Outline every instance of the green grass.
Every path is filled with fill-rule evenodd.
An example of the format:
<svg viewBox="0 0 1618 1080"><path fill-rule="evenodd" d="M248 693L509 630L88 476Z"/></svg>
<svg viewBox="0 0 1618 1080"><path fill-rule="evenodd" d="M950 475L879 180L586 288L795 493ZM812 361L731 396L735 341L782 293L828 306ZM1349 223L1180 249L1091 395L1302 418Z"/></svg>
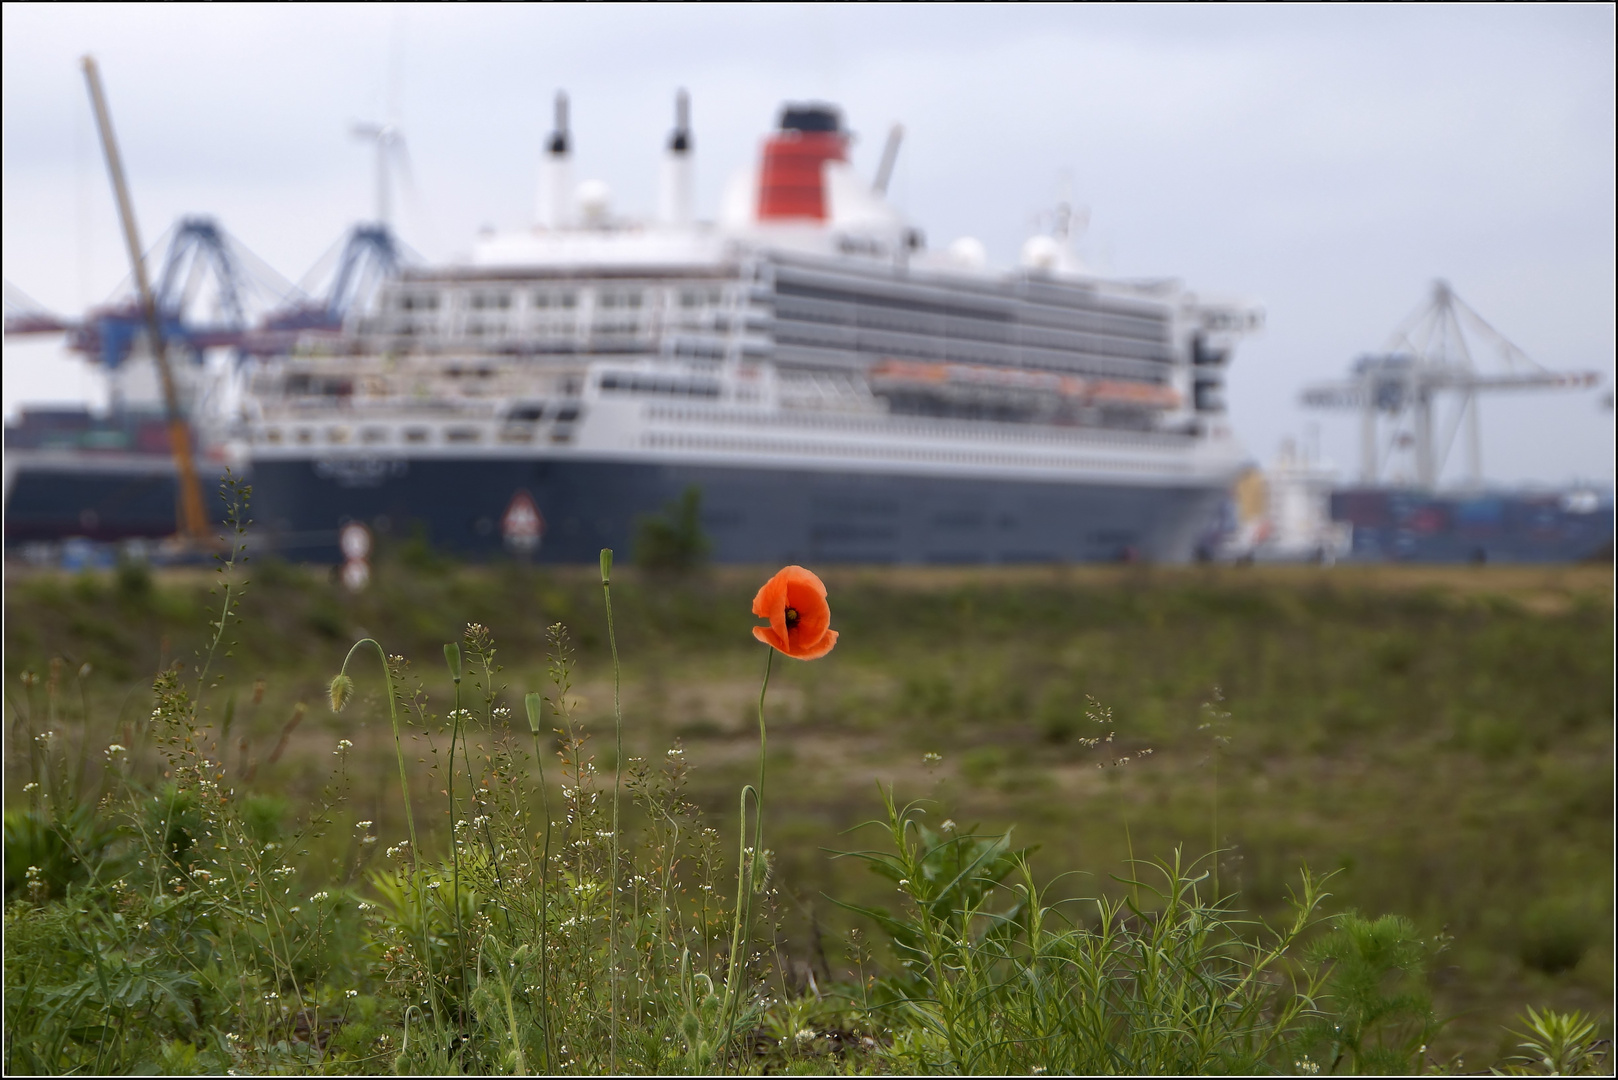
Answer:
<svg viewBox="0 0 1618 1080"><path fill-rule="evenodd" d="M1505 1032L1524 1006L1584 1011L1612 1029L1612 576L1606 568L1448 573L1341 568L1259 572L1102 570L832 572L826 575L839 647L821 662L779 661L771 685L767 846L772 849L771 941L753 976L779 986L751 1024L775 1046L793 1048L798 1030L818 1032L787 1065L937 1066L939 1047L916 1034L840 1060L814 1039L889 1038L863 1013L802 1012L806 984L855 986L872 970L897 979L901 960L876 925L838 905L893 906L895 882L827 852L872 846L878 836L845 831L883 813L877 784L888 785L936 831L946 819L1030 848L1028 878L1062 914L1069 898L1130 901L1130 858L1199 860L1247 912L1282 926L1300 866L1331 876L1324 911L1403 916L1422 953L1401 978L1451 1020L1428 1038L1430 1061L1500 1062L1521 1040ZM414 661L434 716L450 711L449 682L433 661L473 621L491 629L504 665L470 745L480 771L507 754L506 770L529 777L534 754L500 749L505 707L524 745L522 694L548 688L546 627L566 623L579 652L565 705L600 777L613 772L611 667L596 575L509 566L461 570L403 550L381 558L371 591L348 598L322 574L278 564L258 566L196 711L195 753L222 762L236 835L261 847L305 830L295 881L307 896L332 881L379 902L366 876L406 834L387 708L376 674L356 668L357 698L340 717L325 708L326 684L356 637L371 636ZM7 586L8 809L39 808L38 792L21 792L47 756L32 736L57 730L53 783L85 805L130 793L103 764L109 742L135 747L153 709L152 673L179 660L189 680L218 603L200 574L16 576ZM736 791L755 774L758 654L747 604L766 572L726 571L684 581L619 575L614 585L627 759L662 760L676 739L684 746L683 803L733 845ZM402 1039L401 1001L374 971L381 950L467 932L434 933L402 909L371 930L351 905L272 971L308 962L320 985L360 987L367 1017L346 1016L327 1041ZM8 817L7 901L28 896L25 850L62 889L81 870L73 845L132 860L130 812L110 837L105 813L56 831ZM421 846L447 859L445 730L420 721L404 735ZM61 950L71 919L52 903L8 927L8 999L14 992L15 940ZM647 953L643 974L691 999L642 1006L671 1024L688 1014L711 1026L692 978L665 978L679 963ZM164 793L154 744L129 768L149 800ZM437 1005L460 1022L473 981L457 968ZM1035 1064L1032 1058L961 1058L947 1061L996 1070ZM423 988L441 977L425 944L412 957ZM631 836L646 836L656 816L645 803L628 818ZM729 849L690 857L722 881ZM1036 1016L1027 999L995 998L1001 1016ZM875 945L867 964L844 944L853 926ZM1009 953L986 965L986 987L1023 960ZM372 821L379 842L366 849L352 834L354 821ZM331 774L337 739L350 739L343 779ZM178 1036L151 1052L182 1056L195 1039ZM600 963L579 940L570 971ZM337 800L324 826L310 819L323 800ZM553 1047L523 1045L529 1067ZM1053 956L1077 941L1052 931ZM489 949L521 948L491 932ZM1093 933L1094 905L1074 925ZM1353 1052L1338 1067L1371 1067Z"/></svg>

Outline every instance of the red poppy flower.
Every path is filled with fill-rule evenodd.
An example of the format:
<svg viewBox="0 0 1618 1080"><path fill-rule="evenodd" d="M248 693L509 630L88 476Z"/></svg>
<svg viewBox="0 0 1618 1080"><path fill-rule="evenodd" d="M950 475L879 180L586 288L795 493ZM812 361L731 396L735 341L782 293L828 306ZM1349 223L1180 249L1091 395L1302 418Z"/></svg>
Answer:
<svg viewBox="0 0 1618 1080"><path fill-rule="evenodd" d="M815 574L794 564L779 571L757 592L751 608L755 615L769 620L771 625L754 627L753 634L760 641L793 658L809 661L824 656L833 648L839 633L829 628L830 618L825 586Z"/></svg>

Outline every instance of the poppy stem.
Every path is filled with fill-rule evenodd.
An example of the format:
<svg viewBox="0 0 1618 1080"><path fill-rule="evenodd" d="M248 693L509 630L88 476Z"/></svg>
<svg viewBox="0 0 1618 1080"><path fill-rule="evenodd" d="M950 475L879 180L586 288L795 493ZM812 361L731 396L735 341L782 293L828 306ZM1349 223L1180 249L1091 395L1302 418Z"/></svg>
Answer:
<svg viewBox="0 0 1618 1080"><path fill-rule="evenodd" d="M766 668L762 682L758 706L758 718L760 742L759 765L759 774L756 797L755 818L755 855L754 868L758 866L763 859L763 814L765 785L767 740L764 705L774 657L776 650L771 646L767 651ZM754 878L756 883L757 873L755 868Z"/></svg>
<svg viewBox="0 0 1618 1080"><path fill-rule="evenodd" d="M750 855L745 845L747 832L746 813L748 787L744 787L740 804L738 880L738 890L728 975L721 1017L725 1027L725 1045L729 1042L732 1009L737 1000L736 988L742 975L742 959L746 949L747 930L750 926L752 896L759 883L759 867L764 861L763 834L763 815L767 752L767 736L764 705L776 648L767 647L766 667L760 690L758 709L760 744L758 786L753 791L755 807L754 843Z"/></svg>

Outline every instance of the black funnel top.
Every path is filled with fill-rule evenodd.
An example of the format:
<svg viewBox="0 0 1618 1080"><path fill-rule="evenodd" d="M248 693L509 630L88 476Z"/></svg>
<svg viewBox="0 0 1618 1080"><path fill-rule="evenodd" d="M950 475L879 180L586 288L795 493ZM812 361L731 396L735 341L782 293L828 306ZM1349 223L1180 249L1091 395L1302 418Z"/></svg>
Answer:
<svg viewBox="0 0 1618 1080"><path fill-rule="evenodd" d="M837 133L841 131L841 113L835 106L819 103L791 103L783 106L780 117L779 130L824 133Z"/></svg>
<svg viewBox="0 0 1618 1080"><path fill-rule="evenodd" d="M570 149L568 117L568 99L565 93L559 91L555 98L554 129L547 143L549 153L556 156L566 155Z"/></svg>
<svg viewBox="0 0 1618 1080"><path fill-rule="evenodd" d="M678 153L685 153L690 151L692 144L689 121L689 97L684 89L677 92L676 101L676 117L675 126L670 138L669 149Z"/></svg>

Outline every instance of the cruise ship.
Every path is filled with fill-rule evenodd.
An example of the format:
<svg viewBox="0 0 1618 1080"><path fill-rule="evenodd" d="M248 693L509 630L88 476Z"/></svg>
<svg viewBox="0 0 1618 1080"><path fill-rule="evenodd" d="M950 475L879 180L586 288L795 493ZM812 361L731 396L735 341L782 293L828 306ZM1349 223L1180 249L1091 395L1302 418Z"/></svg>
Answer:
<svg viewBox="0 0 1618 1080"><path fill-rule="evenodd" d="M711 558L726 563L985 564L1192 559L1245 460L1225 417L1223 381L1235 344L1263 324L1253 303L1190 292L1177 280L1121 281L1092 273L1073 255L1064 225L1027 241L1013 270L990 267L982 244L966 237L935 251L885 197L900 133L895 127L874 180L854 173L842 111L825 103L786 104L757 161L728 187L716 220L698 221L693 207L693 138L683 93L664 154L657 218L639 223L615 216L604 184L573 181L565 97L544 150L532 228L483 235L460 263L404 270L337 336L257 368L244 395L257 524L287 558L337 560L339 530L352 521L389 536L423 535L437 548L476 559L508 553L542 562L594 562L600 547L633 550L640 526L695 489Z"/></svg>

